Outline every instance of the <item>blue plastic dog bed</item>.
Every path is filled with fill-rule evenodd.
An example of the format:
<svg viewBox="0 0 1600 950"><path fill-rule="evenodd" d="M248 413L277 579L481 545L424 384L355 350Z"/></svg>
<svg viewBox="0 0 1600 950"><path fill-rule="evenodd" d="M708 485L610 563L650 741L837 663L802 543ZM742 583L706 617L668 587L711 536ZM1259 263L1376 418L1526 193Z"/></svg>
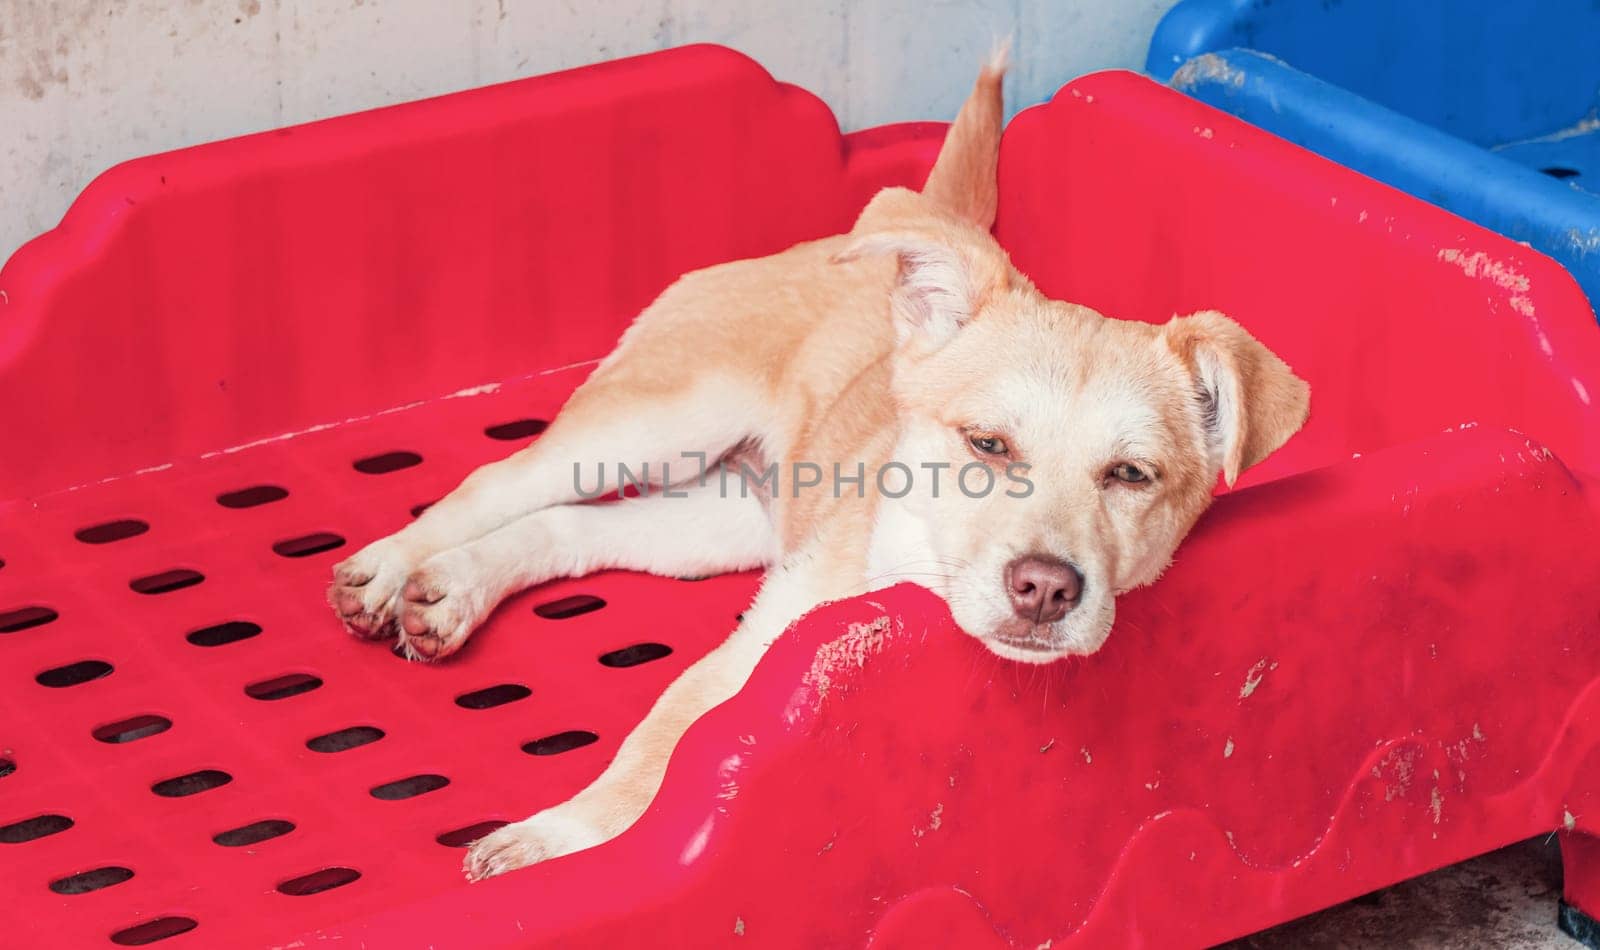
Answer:
<svg viewBox="0 0 1600 950"><path fill-rule="evenodd" d="M1532 246L1566 265L1594 303L1600 300L1600 1L1574 0L1183 0L1162 20L1151 41L1146 70L1187 93L1321 154Z"/></svg>

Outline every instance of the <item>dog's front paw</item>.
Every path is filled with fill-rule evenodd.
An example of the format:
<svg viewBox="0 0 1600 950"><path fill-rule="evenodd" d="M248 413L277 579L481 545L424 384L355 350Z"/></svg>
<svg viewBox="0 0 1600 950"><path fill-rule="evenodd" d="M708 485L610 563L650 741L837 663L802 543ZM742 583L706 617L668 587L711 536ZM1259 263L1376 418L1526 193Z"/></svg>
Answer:
<svg viewBox="0 0 1600 950"><path fill-rule="evenodd" d="M409 575L402 589L398 618L400 647L408 658L415 660L430 661L444 658L459 649L494 605L488 578L482 576L469 550L458 548L431 557Z"/></svg>
<svg viewBox="0 0 1600 950"><path fill-rule="evenodd" d="M333 567L334 578L328 590L328 601L349 632L365 639L385 638L395 635L401 590L413 564L401 545L391 537L374 542Z"/></svg>
<svg viewBox="0 0 1600 950"><path fill-rule="evenodd" d="M469 880L477 881L595 846L606 840L606 835L595 825L558 806L520 822L505 826L472 844L464 860L463 869Z"/></svg>

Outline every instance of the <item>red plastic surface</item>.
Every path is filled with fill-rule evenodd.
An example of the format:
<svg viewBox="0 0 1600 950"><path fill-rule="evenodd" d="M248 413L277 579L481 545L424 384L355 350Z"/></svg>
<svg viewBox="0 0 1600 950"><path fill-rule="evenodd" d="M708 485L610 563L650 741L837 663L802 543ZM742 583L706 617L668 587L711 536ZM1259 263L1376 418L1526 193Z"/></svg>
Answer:
<svg viewBox="0 0 1600 950"><path fill-rule="evenodd" d="M1313 383L1313 421L1208 514L1159 585L1124 597L1111 643L1096 657L1039 668L1001 662L953 627L939 600L910 586L817 610L774 647L744 691L690 730L646 818L611 845L473 886L437 834L537 811L589 781L664 683L724 634L754 587L750 575L690 583L618 573L549 585L510 601L460 656L438 667L412 666L341 634L319 598L330 561L396 525L475 465L513 447L484 428L552 414L586 368L542 372L603 354L634 309L681 269L841 228L876 184L919 179L940 131L923 125L840 138L822 107L728 52L698 47L133 163L92 185L62 228L19 253L0 278L0 456L0 631L0 695L1 888L12 897L7 937L27 946L102 946L122 927L179 916L197 925L158 946L341 945L467 947L562 945L1194 946L1235 936L1564 823L1584 835L1595 817L1600 544L1591 484L1600 456L1588 394L1600 392L1600 340L1581 293L1550 261L1129 74L1091 75L1014 121L1003 146L1000 238L1045 290L1122 316L1152 319L1210 306L1237 316ZM189 797L159 797L151 785L207 769L233 781ZM289 834L229 848L212 836L265 819L294 822ZM86 893L57 894L50 883L109 866L134 876ZM306 743L351 726L386 734L348 751L316 752ZM260 634L213 647L185 635L231 620L260 625ZM129 582L182 568L205 579L164 593L137 593ZM272 700L246 687L301 672L322 686ZM266 483L289 494L251 508L224 507L217 496ZM556 620L533 608L575 596L604 598L605 606ZM598 740L536 756L520 746L582 729ZM21 843L17 823L54 813L74 825ZM152 728L144 715L172 721L165 731L114 744L93 737ZM502 683L526 686L467 701L455 699Z"/></svg>

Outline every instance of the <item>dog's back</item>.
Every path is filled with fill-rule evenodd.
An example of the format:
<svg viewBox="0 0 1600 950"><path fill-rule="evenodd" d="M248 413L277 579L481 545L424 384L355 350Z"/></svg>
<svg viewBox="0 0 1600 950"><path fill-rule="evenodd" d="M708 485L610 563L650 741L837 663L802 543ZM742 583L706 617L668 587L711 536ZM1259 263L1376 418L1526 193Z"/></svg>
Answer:
<svg viewBox="0 0 1600 950"><path fill-rule="evenodd" d="M805 242L771 256L720 264L684 275L641 314L603 366L608 373L625 375L631 393L670 391L682 385L684 373L691 367L698 376L723 374L760 387L773 414L763 455L770 461L787 459L813 440L818 427L841 423L857 438L876 425L877 402L888 395L881 376L896 339L888 308L897 268L889 256L840 266L840 253L865 234L908 227L991 227L998 203L996 173L1004 109L1002 84L1007 62L1003 47L983 68L952 126L921 193L903 188L885 188L867 205L850 233ZM847 420L830 418L845 392L854 401Z"/></svg>

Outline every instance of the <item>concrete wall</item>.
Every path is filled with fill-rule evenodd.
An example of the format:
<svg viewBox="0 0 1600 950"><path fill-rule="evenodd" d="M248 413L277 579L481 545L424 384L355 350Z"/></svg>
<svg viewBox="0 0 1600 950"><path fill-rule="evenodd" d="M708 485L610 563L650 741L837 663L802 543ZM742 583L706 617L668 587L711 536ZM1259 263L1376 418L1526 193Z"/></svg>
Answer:
<svg viewBox="0 0 1600 950"><path fill-rule="evenodd" d="M1040 101L1075 75L1106 67L1139 68L1152 28L1171 0L723 0L0 0L0 261L32 235L51 228L90 178L118 161L148 153L689 42L714 41L748 52L779 77L821 94L848 130L889 121L952 117L982 56L996 35L1014 34L1015 70L1009 88L1013 108Z"/></svg>

